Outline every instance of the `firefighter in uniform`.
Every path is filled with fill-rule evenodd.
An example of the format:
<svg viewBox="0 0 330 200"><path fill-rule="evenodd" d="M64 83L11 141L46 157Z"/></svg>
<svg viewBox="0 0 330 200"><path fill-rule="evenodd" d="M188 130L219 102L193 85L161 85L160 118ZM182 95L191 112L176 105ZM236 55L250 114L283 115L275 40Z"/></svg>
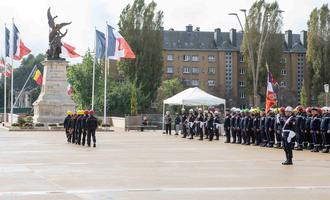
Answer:
<svg viewBox="0 0 330 200"><path fill-rule="evenodd" d="M226 138L225 143L230 143L230 131L231 127L230 125L232 117L228 111L226 114L226 116L224 122L224 126L225 134ZM234 117L233 119L235 119Z"/></svg>
<svg viewBox="0 0 330 200"><path fill-rule="evenodd" d="M67 111L67 115L64 121L64 125L63 123L65 129L66 139L67 137L67 142L71 142L69 140L71 139L69 139L70 137L70 122L72 114L72 113L71 111Z"/></svg>
<svg viewBox="0 0 330 200"><path fill-rule="evenodd" d="M181 113L181 117L182 133L183 136L181 137L185 138L187 135L187 116L185 112L185 110L186 109L182 108Z"/></svg>
<svg viewBox="0 0 330 200"><path fill-rule="evenodd" d="M293 110L294 109L290 106L287 106L285 110L285 119L284 117L285 122L283 126L282 134L283 142L283 146L286 156L286 161L281 164L284 165L291 165L293 164L292 160L293 156L293 152L295 136L295 131L294 133L295 127L295 118L292 112Z"/></svg>
<svg viewBox="0 0 330 200"><path fill-rule="evenodd" d="M253 119L253 130L255 138L255 144L253 145L257 146L260 145L261 141L260 122L261 118L260 116L260 112L259 108L255 108L257 109L254 109L255 117Z"/></svg>
<svg viewBox="0 0 330 200"><path fill-rule="evenodd" d="M243 122L241 122L243 118L242 118L241 114L241 110L239 109L236 110L235 124L235 128L234 126L235 130L234 129L235 133L236 137L237 135L237 142L235 137L234 140L232 143L241 144L242 140L242 130L241 123Z"/></svg>
<svg viewBox="0 0 330 200"><path fill-rule="evenodd" d="M207 124L207 129L206 129L208 132L209 141L212 141L214 136L214 117L212 111L209 111L208 115Z"/></svg>
<svg viewBox="0 0 330 200"><path fill-rule="evenodd" d="M272 109L271 108L268 112L268 116L267 117L266 116L265 127L267 138L268 143L267 146L268 147L272 148L274 144L275 140L274 127L275 118L274 113Z"/></svg>
<svg viewBox="0 0 330 200"><path fill-rule="evenodd" d="M309 107L307 108L306 109L306 116L304 132L305 134L304 133L305 142L304 142L307 149L310 150L314 149L314 144L312 139L311 128L310 130L311 125L312 115L312 109L313 108Z"/></svg>
<svg viewBox="0 0 330 200"><path fill-rule="evenodd" d="M74 144L75 143L76 129L76 125L77 113L75 112L71 118L69 128L70 126L70 142Z"/></svg>
<svg viewBox="0 0 330 200"><path fill-rule="evenodd" d="M301 106L297 106L295 110L297 111L296 118L296 122L295 127L296 125L296 131L295 129L296 135L297 145L295 149L295 150L302 151L303 149L303 127L305 119L304 118L303 112L304 108Z"/></svg>
<svg viewBox="0 0 330 200"><path fill-rule="evenodd" d="M189 132L190 138L188 139L193 139L194 134L195 122L194 124L195 118L195 117L194 113L192 109L190 109L189 112L188 120L189 126Z"/></svg>
<svg viewBox="0 0 330 200"><path fill-rule="evenodd" d="M312 137L312 142L313 140L314 147L312 151L313 152L319 152L321 144L320 137L320 129L321 119L319 115L319 109L315 107L313 107L312 110L312 116L310 126L311 133Z"/></svg>
<svg viewBox="0 0 330 200"><path fill-rule="evenodd" d="M261 142L260 146L265 147L267 146L268 141L267 139L265 126L266 122L266 116L265 111L263 108L261 111L260 126L261 138L262 144Z"/></svg>
<svg viewBox="0 0 330 200"><path fill-rule="evenodd" d="M214 133L216 137L215 140L219 140L220 132L220 118L219 113L220 112L216 111L214 113L215 117L214 118ZM230 139L230 134L229 137Z"/></svg>
<svg viewBox="0 0 330 200"><path fill-rule="evenodd" d="M324 153L329 153L329 148L330 140L329 142L330 136L329 138L330 130L330 126L329 128L330 122L330 115L328 107L323 107L322 109L323 113L322 122L321 120L320 129L322 137L322 144L324 148L325 149L321 152Z"/></svg>
<svg viewBox="0 0 330 200"><path fill-rule="evenodd" d="M76 113L78 114L76 121L76 131L75 144L76 144L80 145L81 141L82 127L82 122L81 118L83 117L83 112L84 111L80 110Z"/></svg>
<svg viewBox="0 0 330 200"><path fill-rule="evenodd" d="M86 142L86 137L88 133L87 122L87 120L89 116L89 111L87 110L84 111L84 116L82 118L82 132L83 130L82 135L83 135L82 138L82 146L84 146Z"/></svg>
<svg viewBox="0 0 330 200"><path fill-rule="evenodd" d="M87 139L87 144L89 148L91 145L91 138L93 141L93 147L96 147L96 130L98 126L97 122L97 118L94 117L93 114L94 116L94 111L93 110L89 111L89 117L88 117L86 122L88 132Z"/></svg>

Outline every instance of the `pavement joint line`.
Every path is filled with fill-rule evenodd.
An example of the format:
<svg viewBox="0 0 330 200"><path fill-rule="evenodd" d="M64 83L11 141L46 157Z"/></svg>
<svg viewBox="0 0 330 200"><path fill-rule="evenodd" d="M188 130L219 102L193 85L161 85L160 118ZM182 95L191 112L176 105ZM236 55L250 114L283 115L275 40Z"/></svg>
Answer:
<svg viewBox="0 0 330 200"><path fill-rule="evenodd" d="M310 190L325 189L330 190L330 185L328 186L294 186L272 187L205 187L179 188L181 187L175 188L122 188L106 189L102 189L70 190L65 190L61 189L57 190L39 191L28 191L6 192L0 192L0 196L14 195L19 196L39 195L56 194L60 193L61 194L88 194L108 192L206 192L239 191L245 191L268 190Z"/></svg>

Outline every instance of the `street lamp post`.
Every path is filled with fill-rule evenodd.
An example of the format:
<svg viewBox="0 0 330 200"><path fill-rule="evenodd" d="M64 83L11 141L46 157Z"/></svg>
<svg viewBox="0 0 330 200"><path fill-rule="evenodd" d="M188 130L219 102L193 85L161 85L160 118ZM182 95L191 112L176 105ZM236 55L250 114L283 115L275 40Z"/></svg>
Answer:
<svg viewBox="0 0 330 200"><path fill-rule="evenodd" d="M329 84L324 84L324 89L326 98L326 102L325 103L327 107L328 105L328 98L329 88Z"/></svg>

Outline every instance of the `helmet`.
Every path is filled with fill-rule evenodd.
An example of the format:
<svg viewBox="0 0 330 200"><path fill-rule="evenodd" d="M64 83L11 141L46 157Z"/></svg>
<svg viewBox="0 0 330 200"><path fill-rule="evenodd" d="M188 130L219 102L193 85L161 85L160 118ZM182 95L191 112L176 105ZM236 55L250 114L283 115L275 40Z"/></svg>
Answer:
<svg viewBox="0 0 330 200"><path fill-rule="evenodd" d="M300 105L296 107L295 110L297 110L299 112L303 112L304 108Z"/></svg>
<svg viewBox="0 0 330 200"><path fill-rule="evenodd" d="M294 109L290 106L288 106L285 108L285 112L292 112L293 110Z"/></svg>
<svg viewBox="0 0 330 200"><path fill-rule="evenodd" d="M307 110L305 111L310 113L312 110L312 108L311 107L307 107L306 109Z"/></svg>
<svg viewBox="0 0 330 200"><path fill-rule="evenodd" d="M92 115L96 113L95 112L94 110L90 110L89 113L90 114Z"/></svg>
<svg viewBox="0 0 330 200"><path fill-rule="evenodd" d="M88 109L87 111L86 109L84 112L85 115L88 115L89 113Z"/></svg>
<svg viewBox="0 0 330 200"><path fill-rule="evenodd" d="M67 115L72 115L72 111L67 111Z"/></svg>
<svg viewBox="0 0 330 200"><path fill-rule="evenodd" d="M199 110L201 113L202 109L203 108L198 108L198 112Z"/></svg>
<svg viewBox="0 0 330 200"><path fill-rule="evenodd" d="M193 109L191 109L190 108L189 113L193 113Z"/></svg>
<svg viewBox="0 0 330 200"><path fill-rule="evenodd" d="M321 108L319 107L318 106L317 110L319 114L322 114L323 113Z"/></svg>
<svg viewBox="0 0 330 200"><path fill-rule="evenodd" d="M185 108L182 108L181 111L185 111Z"/></svg>
<svg viewBox="0 0 330 200"><path fill-rule="evenodd" d="M219 113L217 110L213 113L216 115L220 114Z"/></svg>
<svg viewBox="0 0 330 200"><path fill-rule="evenodd" d="M166 111L166 115L169 115L171 113L168 111Z"/></svg>
<svg viewBox="0 0 330 200"><path fill-rule="evenodd" d="M322 111L324 112L328 112L329 110L329 108L327 107L322 107Z"/></svg>
<svg viewBox="0 0 330 200"><path fill-rule="evenodd" d="M281 112L279 113L284 113L286 108L282 106L279 110Z"/></svg>

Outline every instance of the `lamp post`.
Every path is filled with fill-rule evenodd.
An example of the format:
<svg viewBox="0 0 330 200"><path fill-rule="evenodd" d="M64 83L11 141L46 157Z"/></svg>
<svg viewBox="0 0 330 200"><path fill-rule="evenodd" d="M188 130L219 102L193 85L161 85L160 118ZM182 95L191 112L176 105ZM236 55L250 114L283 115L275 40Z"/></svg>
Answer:
<svg viewBox="0 0 330 200"><path fill-rule="evenodd" d="M328 105L328 96L327 98L329 91L329 84L324 84L324 88L326 99L326 103L325 101L326 105L327 107Z"/></svg>

